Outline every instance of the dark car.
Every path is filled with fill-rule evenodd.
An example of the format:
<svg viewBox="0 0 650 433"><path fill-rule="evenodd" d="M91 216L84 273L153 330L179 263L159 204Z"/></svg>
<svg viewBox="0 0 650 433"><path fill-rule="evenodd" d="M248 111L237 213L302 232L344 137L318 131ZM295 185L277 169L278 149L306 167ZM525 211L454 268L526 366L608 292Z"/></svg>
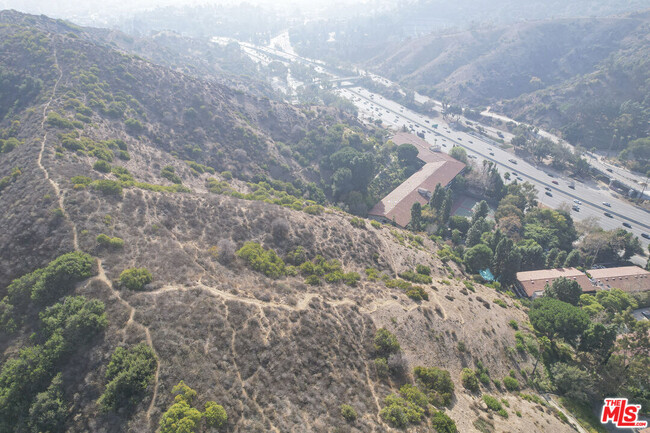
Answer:
<svg viewBox="0 0 650 433"><path fill-rule="evenodd" d="M489 153L490 156L494 156L494 153L492 152Z"/></svg>
<svg viewBox="0 0 650 433"><path fill-rule="evenodd" d="M625 227L630 228L632 227L629 223L625 222L621 224Z"/></svg>
<svg viewBox="0 0 650 433"><path fill-rule="evenodd" d="M649 235L646 233L642 233L641 235L643 238L650 239L650 235Z"/></svg>
<svg viewBox="0 0 650 433"><path fill-rule="evenodd" d="M549 187L545 187L546 192L547 191L551 191L551 188Z"/></svg>
<svg viewBox="0 0 650 433"><path fill-rule="evenodd" d="M552 197L552 193L548 191L546 191L545 194L550 197Z"/></svg>
<svg viewBox="0 0 650 433"><path fill-rule="evenodd" d="M613 218L613 215L611 213L607 212L605 212L604 215L610 218Z"/></svg>
<svg viewBox="0 0 650 433"><path fill-rule="evenodd" d="M610 172L614 172L613 171L611 168L606 168L606 171Z"/></svg>
<svg viewBox="0 0 650 433"><path fill-rule="evenodd" d="M559 182L557 180L553 180L552 183L556 185L559 185Z"/></svg>

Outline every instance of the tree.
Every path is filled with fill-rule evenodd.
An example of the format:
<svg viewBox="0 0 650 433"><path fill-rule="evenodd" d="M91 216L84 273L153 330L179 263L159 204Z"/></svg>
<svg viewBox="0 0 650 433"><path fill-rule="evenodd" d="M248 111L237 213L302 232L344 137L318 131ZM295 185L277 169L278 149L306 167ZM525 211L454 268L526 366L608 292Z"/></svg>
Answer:
<svg viewBox="0 0 650 433"><path fill-rule="evenodd" d="M579 346L579 350L596 355L600 359L606 359L615 343L616 337L616 331L615 327L611 326L608 327L601 323L590 323L589 325L582 335Z"/></svg>
<svg viewBox="0 0 650 433"><path fill-rule="evenodd" d="M522 257L521 266L521 270L525 271L541 269L545 268L545 256L542 248L536 241L528 239L520 243L517 247Z"/></svg>
<svg viewBox="0 0 650 433"><path fill-rule="evenodd" d="M225 425L228 419L227 414L223 406L219 405L213 401L208 401L205 405L204 416L206 420L206 424L210 427L219 428Z"/></svg>
<svg viewBox="0 0 650 433"><path fill-rule="evenodd" d="M584 402L588 402L590 397L594 394L594 383L592 378L589 373L582 370L579 367L559 362L552 366L550 370L552 376L553 382L559 393L569 398Z"/></svg>
<svg viewBox="0 0 650 433"><path fill-rule="evenodd" d="M508 285L513 283L517 272L518 272L521 266L522 257L518 249L513 248L513 241L508 238L503 238L498 244L495 250L491 268L493 275L498 276L499 282L503 285Z"/></svg>
<svg viewBox="0 0 650 433"><path fill-rule="evenodd" d="M545 295L576 306L578 305L582 291L580 285L574 280L568 279L564 277L556 278L550 287L547 286L545 290Z"/></svg>
<svg viewBox="0 0 650 433"><path fill-rule="evenodd" d="M68 404L63 400L62 376L60 372L53 379L46 391L37 394L36 398L29 411L29 425L32 430L38 432L48 432L52 433L65 431L65 422L68 412Z"/></svg>
<svg viewBox="0 0 650 433"><path fill-rule="evenodd" d="M410 223L413 230L417 231L421 230L422 220L422 207L420 203L416 201L412 206L411 211L411 221Z"/></svg>
<svg viewBox="0 0 650 433"><path fill-rule="evenodd" d="M442 411L436 411L431 418L431 422L436 432L441 433L457 433L458 430L454 421Z"/></svg>
<svg viewBox="0 0 650 433"><path fill-rule="evenodd" d="M405 143L398 146L397 152L398 158L403 165L412 166L417 164L419 160L418 159L418 151L416 147L412 144L409 143Z"/></svg>
<svg viewBox="0 0 650 433"><path fill-rule="evenodd" d="M464 256L464 262L470 272L475 273L489 267L492 261L493 251L486 245L480 243L470 248L466 249Z"/></svg>
<svg viewBox="0 0 650 433"><path fill-rule="evenodd" d="M474 370L467 368L463 368L461 375L461 380L464 387L469 390L473 392L477 392L480 388L480 384L478 379Z"/></svg>
<svg viewBox="0 0 650 433"><path fill-rule="evenodd" d="M467 164L468 160L467 155L465 149L459 146L453 146L449 153L449 155L457 160Z"/></svg>
<svg viewBox="0 0 650 433"><path fill-rule="evenodd" d="M564 263L564 267L574 267L578 266L581 262L581 258L580 253L578 250L574 249L568 254Z"/></svg>
<svg viewBox="0 0 650 433"><path fill-rule="evenodd" d="M172 393L177 394L175 397L175 402L162 416L159 423L160 433L191 433L195 432L202 417L201 412L191 406L197 392L190 388L182 381L172 389Z"/></svg>
<svg viewBox="0 0 650 433"><path fill-rule="evenodd" d="M440 214L440 220L441 224L447 224L448 221L450 216L452 203L451 192L452 191L448 190L447 189L445 198L443 202L442 207Z"/></svg>
<svg viewBox="0 0 650 433"><path fill-rule="evenodd" d="M568 303L549 297L542 297L533 301L528 314L531 323L536 330L550 339L553 340L558 337L562 338L571 343L586 329L590 322L588 315L583 310Z"/></svg>
<svg viewBox="0 0 650 433"><path fill-rule="evenodd" d="M392 353L398 352L401 350L400 345L395 335L391 333L391 332L384 328L379 328L376 332L374 339L374 345L375 349L380 356L386 356Z"/></svg>
<svg viewBox="0 0 650 433"><path fill-rule="evenodd" d="M477 204L473 213L471 222L474 223L478 220L482 218L486 218L488 215L489 208L487 203L484 199Z"/></svg>
<svg viewBox="0 0 650 433"><path fill-rule="evenodd" d="M145 268L131 268L123 271L120 275L120 283L125 287L130 290L137 290L135 291L143 290L146 285L152 282L153 278L150 272Z"/></svg>

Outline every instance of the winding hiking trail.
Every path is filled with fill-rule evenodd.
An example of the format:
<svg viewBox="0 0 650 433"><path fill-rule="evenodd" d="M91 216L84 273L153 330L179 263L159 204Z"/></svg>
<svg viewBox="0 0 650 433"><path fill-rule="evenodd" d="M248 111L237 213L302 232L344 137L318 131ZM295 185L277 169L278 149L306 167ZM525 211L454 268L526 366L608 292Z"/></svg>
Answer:
<svg viewBox="0 0 650 433"><path fill-rule="evenodd" d="M59 206L60 211L62 212L64 217L70 224L72 228L73 238L73 247L75 251L79 250L77 231L76 226L69 216L65 209L63 195L57 182L52 179L48 171L42 163L42 159L44 152L48 134L45 130L45 125L47 118L47 112L54 99L59 84L63 76L63 72L59 65L58 60L56 45L53 38L53 47L54 65L58 71L59 75L53 87L51 96L43 108L43 118L41 124L41 128L44 132L43 138L37 160L37 164L44 174L45 179L48 181L54 190Z"/></svg>

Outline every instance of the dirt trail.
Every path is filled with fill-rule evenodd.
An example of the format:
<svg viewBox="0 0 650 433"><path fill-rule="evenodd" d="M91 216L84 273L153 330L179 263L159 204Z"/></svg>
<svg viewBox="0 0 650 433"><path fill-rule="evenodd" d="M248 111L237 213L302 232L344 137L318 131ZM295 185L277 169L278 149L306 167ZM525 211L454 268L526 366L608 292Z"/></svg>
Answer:
<svg viewBox="0 0 650 433"><path fill-rule="evenodd" d="M145 335L146 342L150 347L156 357L156 369L154 377L154 385L152 399L146 413L146 418L149 429L151 429L151 414L153 410L157 396L159 383L159 378L160 364L157 353L153 344L153 341L148 327L138 322L134 318L136 309L130 305L127 301L122 298L118 290L115 289L112 283L107 277L101 259L97 259L98 273L95 279L104 283L111 291L114 297L129 310L129 317L122 329L123 337L122 342L125 342L127 329L131 326L135 326L141 328Z"/></svg>
<svg viewBox="0 0 650 433"><path fill-rule="evenodd" d="M77 232L76 226L69 216L65 209L63 195L57 182L51 178L48 171L42 163L42 159L44 152L48 134L46 130L41 141L41 146L37 160L37 164L44 174L45 179L48 181L54 190L60 209L65 219L71 224L73 236L73 246L75 251L79 251ZM53 41L53 46L54 64L59 73L59 76L53 87L51 96L43 108L43 119L41 123L41 129L45 131L45 124L47 117L47 112L56 94L57 88L63 76L63 72L58 63L57 51Z"/></svg>
<svg viewBox="0 0 650 433"><path fill-rule="evenodd" d="M232 357L232 361L236 375L240 383L242 393L246 399L250 401L261 416L263 421L266 421L273 432L280 433L280 431L271 421L266 415L255 399L248 394L237 363L236 342L236 329L231 325L229 320L230 316L228 307L224 299L222 302L226 312L225 316L225 320L231 328L232 335L231 336L230 349Z"/></svg>

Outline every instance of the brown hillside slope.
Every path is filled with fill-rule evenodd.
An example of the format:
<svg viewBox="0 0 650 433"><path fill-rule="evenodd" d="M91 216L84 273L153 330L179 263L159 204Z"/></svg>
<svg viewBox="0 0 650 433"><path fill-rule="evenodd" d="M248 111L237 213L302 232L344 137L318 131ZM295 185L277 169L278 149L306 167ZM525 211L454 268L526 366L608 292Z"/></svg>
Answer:
<svg viewBox="0 0 650 433"><path fill-rule="evenodd" d="M18 138L25 142L0 156L0 176L13 179L0 193L3 280L34 269L62 252L79 249L97 257L97 275L77 285L74 293L105 302L109 326L90 348L61 367L69 409L68 432L156 431L161 415L174 401L170 390L181 380L198 391L198 406L211 399L223 405L229 417L225 432L266 432L393 431L378 416L384 397L412 378L411 369L419 365L447 368L457 388L448 413L458 424L459 431L476 431L474 424L480 417L496 431L573 431L550 410L487 385L482 390L509 401L509 419L487 413L478 396L465 392L460 381L460 370L481 359L494 379L502 379L511 369L523 385L523 369L532 369L533 359L513 351L514 331L508 324L513 318L523 326L527 316L518 302L476 283L474 293L465 287L461 271L452 263L445 265L435 253L442 246L387 227L353 227L350 216L333 210L317 216L265 202L206 193L205 180L212 175L225 181L225 175L192 172L185 162L184 146L195 131L182 123L189 121L178 102L200 95L206 107L218 112L202 125L207 138L191 142L201 144L200 161L216 165L219 169L238 168L254 173L272 158L281 158L269 137L310 122L302 112L280 105L273 113L286 113L274 128L264 126L263 110L249 96L230 93L228 89L185 77L134 58L120 64L123 55L93 46L68 35L33 32L45 60L42 92L26 111L15 114L21 122ZM306 285L299 276L270 279L252 270L239 258L226 266L215 260L212 247L227 238L238 248L252 240L283 255L301 245L310 260L319 255L341 261L344 271L356 271L363 276L357 288L339 284ZM106 387L105 370L115 348L145 342L157 355L156 372L144 396L130 411L102 412L96 401ZM127 104L124 118L111 118L100 108L92 108L89 122L78 127L47 116L56 111L67 123L79 117L68 107L72 94L88 105L93 98L120 106L115 77L129 77L111 70L122 64L138 84L118 86L131 91L137 103L122 95ZM373 335L382 326L394 332L402 346L408 368L405 375L381 379L374 368ZM124 172L103 173L93 168L109 148L96 143L119 138L127 145L129 160L114 158L109 164L127 170L135 180L126 182L122 194L104 195L97 185L71 182L74 176L116 181ZM403 291L365 277L365 268L372 267L390 276L413 268L420 263L432 269L433 284L423 286L430 299L414 302ZM122 270L133 267L147 267L155 278L141 293L121 288L116 282ZM3 363L31 341L20 334L15 338L0 338ZM122 249L99 248L95 237L102 233L125 240ZM170 164L188 192L172 192L173 181L162 176L160 167ZM339 414L341 403L353 405L360 419L348 425ZM76 70L73 58L97 61L97 69L87 68L97 80ZM137 134L126 130L125 117L140 119L144 127ZM280 218L289 229L285 236L272 236L272 223ZM409 431L432 431L427 420ZM81 137L88 138L84 149L70 150ZM231 156L252 145L242 162ZM244 141L252 133L261 135L260 141ZM243 182L231 182L232 187L245 189ZM20 174L10 175L12 167L20 167ZM64 137L77 130L80 138ZM499 298L506 308L494 303Z"/></svg>

